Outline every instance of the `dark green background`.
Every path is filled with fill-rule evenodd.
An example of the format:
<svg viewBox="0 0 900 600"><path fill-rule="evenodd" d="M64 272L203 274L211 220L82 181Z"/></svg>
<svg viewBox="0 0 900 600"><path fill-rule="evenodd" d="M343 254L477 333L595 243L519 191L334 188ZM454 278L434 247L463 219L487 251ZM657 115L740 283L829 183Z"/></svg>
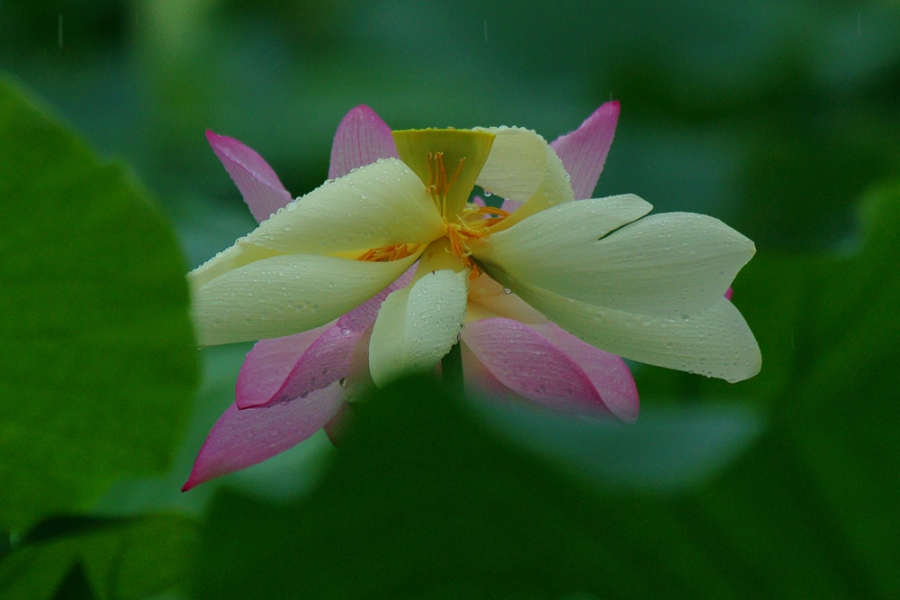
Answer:
<svg viewBox="0 0 900 600"><path fill-rule="evenodd" d="M38 599L55 591L29 587L35 564L48 566L67 594L89 586L100 597L139 597L179 581L176 597L295 597L304 589L309 597L726 598L890 598L900 596L900 559L898 366L900 182L900 4L887 1L613 1L501 2L150 0L0 1L0 68L51 106L100 156L125 161L151 191L194 267L254 226L239 195L205 141L204 129L239 138L267 158L294 196L314 188L326 178L331 138L341 117L354 105L369 104L393 127L507 125L532 127L549 140L575 128L601 102L622 101L620 125L596 195L636 192L661 211L686 210L712 214L755 240L759 253L735 280L735 300L761 342L764 367L758 378L736 385L635 365L643 412L637 426L565 421L521 411L466 412L435 400L435 390L407 391L404 401L384 395L334 462L321 435L272 461L182 495L178 490L209 427L233 398L233 384L247 345L203 351L203 381L192 403L154 415L152 440L180 439L154 451L151 468L117 469L120 477L170 470L161 478L120 480L89 511L105 520L73 531L50 521L49 545L18 537L13 552L0 560L0 598L26 588ZM119 589L106 574L108 556L131 557L131 538L149 553L141 563L166 574L155 587L132 575ZM188 578L159 556L191 554L195 522L201 524L201 557ZM112 477L108 474L82 485L86 495L66 512L79 511ZM4 220L20 219L15 196L2 197ZM154 362L183 382L192 365L167 366ZM166 340L187 340L183 327ZM158 434L168 414L169 436ZM43 160L48 179L56 162Z"/></svg>

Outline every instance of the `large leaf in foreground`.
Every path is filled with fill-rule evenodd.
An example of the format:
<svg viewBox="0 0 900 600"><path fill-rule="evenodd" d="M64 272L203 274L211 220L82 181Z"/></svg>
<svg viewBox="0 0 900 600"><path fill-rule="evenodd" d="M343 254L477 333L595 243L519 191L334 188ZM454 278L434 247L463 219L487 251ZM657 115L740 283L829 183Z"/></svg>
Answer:
<svg viewBox="0 0 900 600"><path fill-rule="evenodd" d="M196 354L187 312L188 295L184 277L185 267L172 231L152 206L146 194L119 165L102 165L76 137L48 116L8 82L0 81L0 257L0 423L0 528L22 529L46 515L81 509L116 479L161 473L170 463L190 410L190 399L197 375Z"/></svg>
<svg viewBox="0 0 900 600"><path fill-rule="evenodd" d="M771 374L753 389L766 395L755 404L768 412L768 428L716 472L684 489L624 487L595 468L593 486L587 487L515 445L436 390L410 383L386 390L364 407L320 486L304 501L277 507L231 492L221 493L212 506L193 594L198 598L292 598L301 593L316 598L565 598L582 591L604 598L888 598L900 596L900 514L897 510L900 414L896 408L895 375L900 365L900 321L896 308L900 303L900 250L889 233L900 229L900 190L888 187L868 199L861 251L850 257L767 258L745 288L749 297L763 298L765 285L786 284L771 292L779 300L754 309L754 328L779 344ZM687 377L671 381L698 396L728 395L728 387ZM633 439L622 433L621 446L647 443L638 423ZM544 455L557 461L571 454L571 443ZM558 428L543 441L550 450L562 436ZM591 445L580 424L571 431ZM585 455L600 461L598 450L586 447ZM735 385L733 399L750 397ZM538 436L540 427L527 426L525 433Z"/></svg>

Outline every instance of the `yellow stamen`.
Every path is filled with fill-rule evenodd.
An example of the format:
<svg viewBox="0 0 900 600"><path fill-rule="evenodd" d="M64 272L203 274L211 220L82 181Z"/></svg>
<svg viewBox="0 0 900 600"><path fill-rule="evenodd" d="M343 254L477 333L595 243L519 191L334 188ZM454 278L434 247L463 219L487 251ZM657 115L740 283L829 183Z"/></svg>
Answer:
<svg viewBox="0 0 900 600"><path fill-rule="evenodd" d="M480 270L470 257L472 252L469 246L470 242L487 238L490 234L489 228L509 216L509 213L498 208L490 207L473 207L465 209L463 214L454 221L444 220L451 253L455 255L471 269L470 276L472 280L478 277ZM485 215L496 215L490 218L477 218Z"/></svg>
<svg viewBox="0 0 900 600"><path fill-rule="evenodd" d="M499 222L508 217L511 214L499 208L484 206L485 207L467 208L463 214L463 218L467 221L474 221L485 227L489 227ZM488 219L479 218L485 215L496 215Z"/></svg>
<svg viewBox="0 0 900 600"><path fill-rule="evenodd" d="M451 179L448 179L444 161L444 152L439 152L433 153L429 152L427 158L427 163L430 179L429 185L427 187L436 206L442 215L446 216L447 212L447 204L446 200L451 188L459 177L467 157L462 157L459 161L456 171Z"/></svg>
<svg viewBox="0 0 900 600"><path fill-rule="evenodd" d="M404 243L384 247L371 249L362 254L357 260L368 262L385 262L407 258L416 252L420 245L418 244L408 244Z"/></svg>

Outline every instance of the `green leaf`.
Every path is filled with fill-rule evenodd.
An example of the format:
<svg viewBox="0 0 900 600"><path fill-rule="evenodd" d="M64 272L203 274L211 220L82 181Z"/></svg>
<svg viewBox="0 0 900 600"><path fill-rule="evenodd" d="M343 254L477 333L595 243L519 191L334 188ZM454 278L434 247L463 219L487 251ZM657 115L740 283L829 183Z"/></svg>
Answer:
<svg viewBox="0 0 900 600"><path fill-rule="evenodd" d="M76 517L59 518L44 522L29 534L0 564L0 600L43 600L52 598L95 597L101 600L136 600L167 591L184 580L196 549L197 535L196 525L191 519L177 515L158 515L127 519L107 519Z"/></svg>
<svg viewBox="0 0 900 600"><path fill-rule="evenodd" d="M8 82L0 81L0 217L3 226L0 242L0 373L0 490L0 527L19 531L44 516L83 508L118 478L160 474L170 464L190 411L190 399L197 377L196 352L189 321L185 266L172 231L150 203L148 195L120 165L102 165L76 137L45 113Z"/></svg>
<svg viewBox="0 0 900 600"><path fill-rule="evenodd" d="M885 186L869 195L863 207L865 237L860 253L827 274L825 290L815 313L821 324L820 355L797 391L797 401L788 414L799 449L847 537L849 547L864 557L872 575L889 585L890 596L900 596L900 574L895 567L900 557L900 513L895 509L900 492L900 444L896 433L900 430L900 414L897 409L897 375L900 364L900 271L900 249L895 238L900 226L900 185Z"/></svg>
<svg viewBox="0 0 900 600"><path fill-rule="evenodd" d="M446 399L439 384L415 378L380 392L360 413L323 483L303 502L278 508L233 492L219 493L211 506L194 592L197 598L295 598L299 589L309 598L542 598L587 588L623 566L616 553L602 546L591 528L604 518L593 511L591 494L519 449L489 433L462 405Z"/></svg>
<svg viewBox="0 0 900 600"><path fill-rule="evenodd" d="M72 568L54 595L52 600L95 600L96 596L93 592L82 563L77 562Z"/></svg>
<svg viewBox="0 0 900 600"><path fill-rule="evenodd" d="M867 198L861 251L851 256L767 257L745 282L749 316L761 338L779 344L770 373L754 390L767 396L756 406L768 408L768 427L733 428L745 438L738 446L713 445L733 457L709 470L705 455L696 458L703 475L681 486L659 487L667 474L683 483L684 424L677 420L586 435L583 422L530 424L510 440L509 427L492 428L421 381L406 382L384 391L364 406L319 487L306 498L291 505L274 506L233 492L219 492L209 514L193 593L196 598L291 598L301 594L319 598L563 598L582 592L601 598L806 598L829 599L900 597L900 513L895 509L900 490L896 375L900 361L900 270L900 247L892 240L900 225L900 186L888 186ZM683 379L698 397L719 396L723 388L701 379ZM652 468L632 462L632 476L613 464L639 457L643 448ZM557 468L568 461L570 473L593 474L590 488ZM524 444L545 457L528 454L520 436L525 429L543 442ZM671 461L658 461L668 443Z"/></svg>

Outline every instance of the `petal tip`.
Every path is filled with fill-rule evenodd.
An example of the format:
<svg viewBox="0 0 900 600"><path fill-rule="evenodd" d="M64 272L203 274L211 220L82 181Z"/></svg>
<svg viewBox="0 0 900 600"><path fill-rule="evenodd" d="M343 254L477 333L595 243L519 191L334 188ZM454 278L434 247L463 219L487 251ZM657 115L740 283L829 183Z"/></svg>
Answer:
<svg viewBox="0 0 900 600"><path fill-rule="evenodd" d="M363 104L353 108L343 117L339 124L333 140L329 172L330 180L342 177L354 169L371 164L381 158L397 157L396 150L390 128L373 109Z"/></svg>
<svg viewBox="0 0 900 600"><path fill-rule="evenodd" d="M195 472L192 471L188 479L181 488L180 492L184 493L189 491L206 480L196 476Z"/></svg>
<svg viewBox="0 0 900 600"><path fill-rule="evenodd" d="M244 146L241 142L235 138L219 134L208 128L205 132L205 136L208 142L214 151L224 150L229 146Z"/></svg>

